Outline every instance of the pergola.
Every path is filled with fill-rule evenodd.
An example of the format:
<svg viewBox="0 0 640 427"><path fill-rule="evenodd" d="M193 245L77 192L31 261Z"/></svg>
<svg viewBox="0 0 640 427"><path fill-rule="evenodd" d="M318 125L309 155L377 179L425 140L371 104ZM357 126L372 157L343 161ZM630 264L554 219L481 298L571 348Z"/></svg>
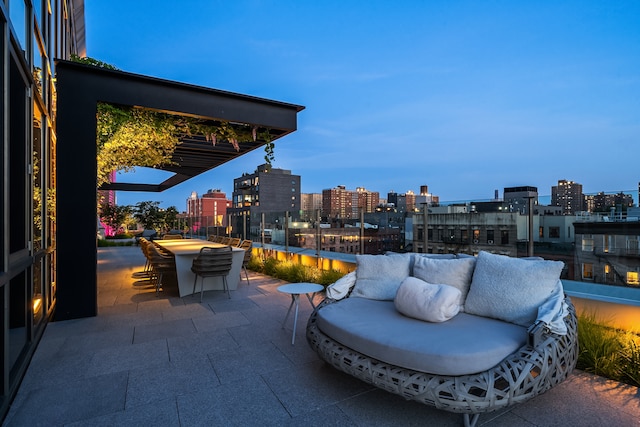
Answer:
<svg viewBox="0 0 640 427"><path fill-rule="evenodd" d="M97 168L96 125L96 106L100 102L151 109L170 114L185 115L200 118L214 124L219 121L233 124L254 126L263 132L267 129L273 141L295 131L297 127L297 113L305 108L302 106L123 72L110 70L67 61L57 61L56 66L57 90L57 123L56 182L57 212L56 254L57 264L56 280L57 296L55 320L97 316L97 258L96 239L97 225L96 172ZM259 139L248 142L239 142L237 149L224 141L213 145L202 135L192 135L183 139L174 152L171 164L158 167L174 174L162 183L115 183L103 185L100 189L127 191L162 191L265 145L267 141Z"/></svg>

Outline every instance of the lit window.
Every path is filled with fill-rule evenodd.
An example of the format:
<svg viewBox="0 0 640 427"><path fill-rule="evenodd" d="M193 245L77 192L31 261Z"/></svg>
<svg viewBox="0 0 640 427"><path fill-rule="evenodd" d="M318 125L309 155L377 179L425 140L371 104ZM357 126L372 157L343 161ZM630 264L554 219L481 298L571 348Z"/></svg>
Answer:
<svg viewBox="0 0 640 427"><path fill-rule="evenodd" d="M587 252L591 252L593 251L594 243L593 238L589 235L587 238L586 236L582 238L582 251Z"/></svg>
<svg viewBox="0 0 640 427"><path fill-rule="evenodd" d="M589 263L584 263L582 266L582 278L592 280L593 278L593 264Z"/></svg>
<svg viewBox="0 0 640 427"><path fill-rule="evenodd" d="M634 271L631 271L627 272L627 284L630 285L640 285L639 274L638 272Z"/></svg>

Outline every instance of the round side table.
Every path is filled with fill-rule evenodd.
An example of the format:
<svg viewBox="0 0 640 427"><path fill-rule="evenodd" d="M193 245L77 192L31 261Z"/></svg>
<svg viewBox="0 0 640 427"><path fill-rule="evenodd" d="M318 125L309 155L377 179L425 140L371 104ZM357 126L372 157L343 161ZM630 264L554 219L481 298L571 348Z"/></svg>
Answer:
<svg viewBox="0 0 640 427"><path fill-rule="evenodd" d="M282 325L282 329L284 327L292 308L295 302L295 312L292 339L292 344L294 346L299 307L299 298L300 294L306 294L312 307L316 308L312 300L316 293L324 290L324 286L312 283L294 283L279 286L277 290L282 293L290 294L292 299L291 303L288 310Z"/></svg>

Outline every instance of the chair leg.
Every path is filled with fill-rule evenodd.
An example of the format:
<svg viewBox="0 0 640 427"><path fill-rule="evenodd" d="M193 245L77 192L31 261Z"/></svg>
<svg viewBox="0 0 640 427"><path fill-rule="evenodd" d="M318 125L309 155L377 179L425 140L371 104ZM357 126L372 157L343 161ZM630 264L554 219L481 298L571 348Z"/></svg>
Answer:
<svg viewBox="0 0 640 427"><path fill-rule="evenodd" d="M192 294L195 294L197 281L198 275L196 274L195 273L194 282Z"/></svg>
<svg viewBox="0 0 640 427"><path fill-rule="evenodd" d="M202 304L203 299L204 285L204 276L202 277L201 286L201 294L200 301Z"/></svg>
<svg viewBox="0 0 640 427"><path fill-rule="evenodd" d="M226 276L222 276L223 280L223 289L226 290L229 299L231 298L230 293L230 292L229 288L227 284Z"/></svg>
<svg viewBox="0 0 640 427"><path fill-rule="evenodd" d="M157 277L156 288L156 295L158 298L159 294L159 289L162 283L161 284L163 274L164 273L160 272Z"/></svg>
<svg viewBox="0 0 640 427"><path fill-rule="evenodd" d="M243 269L245 273L246 283L247 281L247 286L251 285L250 284L248 276L248 273L246 268L243 264Z"/></svg>

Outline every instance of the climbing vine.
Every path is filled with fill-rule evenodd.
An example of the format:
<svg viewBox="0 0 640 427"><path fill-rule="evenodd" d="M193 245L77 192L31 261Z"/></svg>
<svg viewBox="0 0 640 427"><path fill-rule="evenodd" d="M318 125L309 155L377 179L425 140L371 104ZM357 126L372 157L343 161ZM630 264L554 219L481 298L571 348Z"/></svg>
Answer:
<svg viewBox="0 0 640 427"><path fill-rule="evenodd" d="M230 143L236 151L240 150L239 142L265 141L265 162L270 165L274 160L274 152L275 146L269 130L248 124L232 123L222 120L206 120L192 117L164 113L143 108L102 103L97 104L97 130L96 135L98 168L97 175L98 187L110 181L110 176L113 171L130 171L137 166L153 168L173 164L172 158L174 151L184 138L202 134L210 144ZM112 70L118 70L111 65L91 58L83 58L72 56L73 61Z"/></svg>

